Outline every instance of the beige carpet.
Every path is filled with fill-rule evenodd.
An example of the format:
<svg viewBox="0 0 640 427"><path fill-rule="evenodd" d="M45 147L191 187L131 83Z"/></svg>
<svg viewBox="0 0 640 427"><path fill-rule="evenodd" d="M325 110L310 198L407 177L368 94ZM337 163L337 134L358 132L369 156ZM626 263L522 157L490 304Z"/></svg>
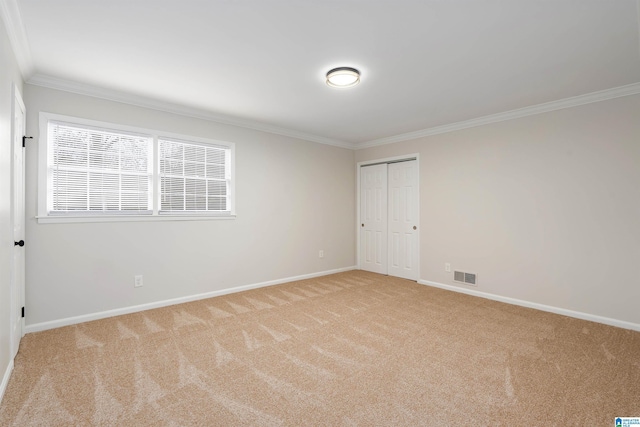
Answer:
<svg viewBox="0 0 640 427"><path fill-rule="evenodd" d="M640 416L640 333L427 287L409 281L358 271L353 271L31 334L24 337L0 412L0 426L80 426L101 425L124 426L230 426L239 425L408 426L613 426L615 416Z"/></svg>

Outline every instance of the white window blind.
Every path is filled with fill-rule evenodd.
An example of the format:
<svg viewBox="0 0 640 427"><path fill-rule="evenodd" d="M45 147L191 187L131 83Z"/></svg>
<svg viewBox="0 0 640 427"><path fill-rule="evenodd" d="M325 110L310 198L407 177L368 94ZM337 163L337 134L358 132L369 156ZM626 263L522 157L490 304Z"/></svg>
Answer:
<svg viewBox="0 0 640 427"><path fill-rule="evenodd" d="M230 159L231 153L229 147L196 143L159 138L160 213L179 213L200 212L230 214L231 209L230 196Z"/></svg>
<svg viewBox="0 0 640 427"><path fill-rule="evenodd" d="M180 221L235 218L235 175L234 168L235 144L187 135L165 133L155 130L40 112L40 127L38 199L38 223L49 223L144 221Z"/></svg>
<svg viewBox="0 0 640 427"><path fill-rule="evenodd" d="M49 214L81 213L122 214L151 214L153 209L151 192L152 172L152 137L54 121L48 123L48 143L47 176L48 180L47 209Z"/></svg>

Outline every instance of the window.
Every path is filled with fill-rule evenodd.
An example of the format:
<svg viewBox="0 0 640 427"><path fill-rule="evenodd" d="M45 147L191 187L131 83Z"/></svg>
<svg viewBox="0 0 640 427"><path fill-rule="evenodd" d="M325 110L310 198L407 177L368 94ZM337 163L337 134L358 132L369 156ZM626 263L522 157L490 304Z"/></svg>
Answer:
<svg viewBox="0 0 640 427"><path fill-rule="evenodd" d="M161 196L160 213L171 212L214 211L223 212L227 210L230 179L228 167L230 154L229 150L220 146L210 146L160 139L159 143L160 161Z"/></svg>
<svg viewBox="0 0 640 427"><path fill-rule="evenodd" d="M40 180L38 221L43 222L59 222L125 220L188 219L208 217L234 217L233 144L224 142L164 133L49 114L41 113L41 127Z"/></svg>
<svg viewBox="0 0 640 427"><path fill-rule="evenodd" d="M48 214L63 214L73 212L126 213L149 214L152 210L151 184L152 140L151 136L128 134L74 125L50 120L48 127L48 174L49 178L48 205Z"/></svg>

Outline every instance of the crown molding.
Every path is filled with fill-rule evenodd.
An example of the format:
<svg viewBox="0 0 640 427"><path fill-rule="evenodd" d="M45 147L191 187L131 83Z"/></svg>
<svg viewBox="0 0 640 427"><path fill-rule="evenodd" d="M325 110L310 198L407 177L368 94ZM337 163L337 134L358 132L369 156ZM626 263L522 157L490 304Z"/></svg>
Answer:
<svg viewBox="0 0 640 427"><path fill-rule="evenodd" d="M524 117L554 111L631 95L640 94L640 82L636 83L568 98L499 113L468 120L397 135L354 144L356 150L361 149L378 146L430 136L452 132L460 130Z"/></svg>
<svg viewBox="0 0 640 427"><path fill-rule="evenodd" d="M21 16L19 7L16 0L0 0L0 14L6 28L7 34L22 76L26 81L33 73L34 68L30 49L24 25Z"/></svg>
<svg viewBox="0 0 640 427"><path fill-rule="evenodd" d="M274 126L258 122L239 119L212 113L205 110L193 108L117 91L71 81L41 74L36 74L26 82L30 84L99 98L175 114L284 136L349 149L361 149L421 138L524 117L578 106L631 95L640 94L640 82L632 84L572 97L454 123L359 143L352 143Z"/></svg>
<svg viewBox="0 0 640 427"><path fill-rule="evenodd" d="M201 109L194 108L118 91L80 83L41 74L35 74L26 83L34 85L89 96L150 109L214 122L248 129L260 131L343 148L354 149L354 144L347 142L270 125L255 121L244 120L217 114Z"/></svg>

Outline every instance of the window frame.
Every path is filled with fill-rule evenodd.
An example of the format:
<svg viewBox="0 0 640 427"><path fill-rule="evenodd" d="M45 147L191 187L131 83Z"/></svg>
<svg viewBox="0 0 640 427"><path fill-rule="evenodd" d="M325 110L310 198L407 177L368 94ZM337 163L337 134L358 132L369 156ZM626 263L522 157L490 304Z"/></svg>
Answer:
<svg viewBox="0 0 640 427"><path fill-rule="evenodd" d="M116 222L207 220L235 219L235 144L229 142L132 126L43 112L39 112L39 121L38 200L36 220L40 223ZM134 214L123 212L104 213L100 212L64 212L48 213L48 192L49 178L48 159L49 153L48 126L50 121L67 123L71 125L91 127L116 132L123 132L149 136L152 140L152 154L153 160L151 174L151 184L152 210L151 214ZM224 147L229 150L229 158L230 175L228 189L228 200L229 210L222 212L217 211L169 212L160 212L160 174L159 139L166 139L180 142L219 147Z"/></svg>

